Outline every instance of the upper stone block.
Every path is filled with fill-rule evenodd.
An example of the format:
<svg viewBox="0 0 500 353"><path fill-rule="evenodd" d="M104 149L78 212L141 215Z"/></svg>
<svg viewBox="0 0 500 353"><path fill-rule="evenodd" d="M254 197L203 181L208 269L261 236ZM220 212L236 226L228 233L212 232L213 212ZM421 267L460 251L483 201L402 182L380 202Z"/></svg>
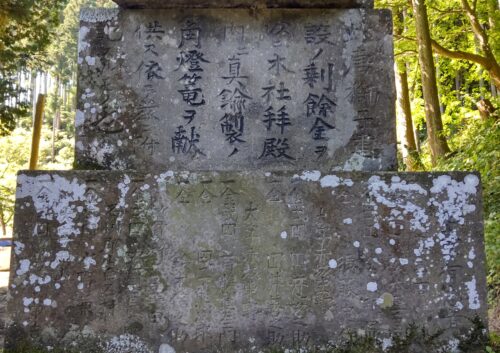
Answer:
<svg viewBox="0 0 500 353"><path fill-rule="evenodd" d="M271 8L357 8L362 7L373 8L373 0L222 0L192 0L188 1L184 0L113 0L120 6L124 8L146 9L149 8L262 8L266 7Z"/></svg>
<svg viewBox="0 0 500 353"><path fill-rule="evenodd" d="M390 12L360 9L343 10L321 9L238 9L106 10L83 11L80 32L76 158L80 165L114 169L237 170L264 168L268 170L313 169L324 170L394 170L396 166L396 149L391 22Z"/></svg>

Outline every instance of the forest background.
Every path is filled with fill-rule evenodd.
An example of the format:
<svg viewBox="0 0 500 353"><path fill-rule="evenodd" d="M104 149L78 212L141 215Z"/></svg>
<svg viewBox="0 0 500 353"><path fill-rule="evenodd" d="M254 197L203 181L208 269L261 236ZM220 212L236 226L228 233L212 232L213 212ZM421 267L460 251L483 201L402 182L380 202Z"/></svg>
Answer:
<svg viewBox="0 0 500 353"><path fill-rule="evenodd" d="M411 171L454 170L480 171L483 188L490 313L490 328L493 346L500 346L500 178L499 172L500 116L500 0L375 0L376 7L393 9L396 84L398 93L397 114L399 169ZM110 0L1 0L0 5L0 236L11 236L17 171L28 168L34 109L39 92L48 96L44 114L39 162L39 169L71 169L74 157L74 121L76 106L77 45L80 7L112 7L116 5Z"/></svg>

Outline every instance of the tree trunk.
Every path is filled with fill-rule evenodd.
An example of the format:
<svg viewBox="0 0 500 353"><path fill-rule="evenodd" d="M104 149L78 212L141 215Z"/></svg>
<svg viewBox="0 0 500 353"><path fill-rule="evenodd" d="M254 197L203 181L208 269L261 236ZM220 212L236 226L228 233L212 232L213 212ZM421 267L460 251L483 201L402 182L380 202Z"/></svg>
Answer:
<svg viewBox="0 0 500 353"><path fill-rule="evenodd" d="M31 69L30 76L30 91L31 95L32 115L33 122L34 120L35 113L36 107L36 102L37 98L36 93L36 75L37 77L36 71L32 70Z"/></svg>
<svg viewBox="0 0 500 353"><path fill-rule="evenodd" d="M397 112L398 124L401 128L397 131L401 134L400 139L402 143L402 150L403 160L407 170L410 171L421 169L421 164L415 140L414 132L408 83L407 65L404 59L399 60L395 59L395 72L397 96ZM403 35L403 27L401 24L404 20L405 12L397 8L393 8L393 14L398 17L394 22L394 35Z"/></svg>
<svg viewBox="0 0 500 353"><path fill-rule="evenodd" d="M420 159L415 140L410 101L408 84L408 80L406 64L396 62L395 67L397 96L398 116L399 125L402 127L403 132L401 137L402 147L402 153L404 162L408 171L413 171L422 169L422 165Z"/></svg>
<svg viewBox="0 0 500 353"><path fill-rule="evenodd" d="M462 79L461 74L461 70L458 70L455 76L455 85L456 97L457 101L461 101L461 85Z"/></svg>
<svg viewBox="0 0 500 353"><path fill-rule="evenodd" d="M43 72L43 81L44 91L43 93L47 95L48 93L48 74L47 72Z"/></svg>
<svg viewBox="0 0 500 353"><path fill-rule="evenodd" d="M438 159L445 156L450 151L443 133L443 128L440 111L435 71L428 20L426 5L425 0L412 0L415 20L419 57L419 61L421 70L422 86L424 99L428 141L430 149L432 165L436 165Z"/></svg>
<svg viewBox="0 0 500 353"><path fill-rule="evenodd" d="M475 36L479 40L479 45L484 54L485 58L489 65L488 71L489 71L491 77L497 88L500 88L500 67L497 62L491 49L487 32L483 28L477 16L475 9L470 6L468 0L461 0L462 6L470 22Z"/></svg>
<svg viewBox="0 0 500 353"><path fill-rule="evenodd" d="M68 111L68 92L69 89L67 84L64 84L63 87L63 106L65 111Z"/></svg>
<svg viewBox="0 0 500 353"><path fill-rule="evenodd" d="M61 92L60 87L60 80L59 76L56 76L55 90L56 110L55 115L53 119L52 126L52 144L51 159L53 164L55 161L55 145L57 134L57 133L59 126L61 99L60 96Z"/></svg>
<svg viewBox="0 0 500 353"><path fill-rule="evenodd" d="M441 82L440 81L441 76L441 72L439 64L439 61L436 55L436 75L437 83ZM440 111L441 115L444 114L445 109L443 104L442 101L441 96L439 93L439 89L438 91L438 97L440 104Z"/></svg>
<svg viewBox="0 0 500 353"><path fill-rule="evenodd" d="M2 203L0 203L0 225L2 232L2 236L5 237L7 236L7 223L5 218L4 209Z"/></svg>

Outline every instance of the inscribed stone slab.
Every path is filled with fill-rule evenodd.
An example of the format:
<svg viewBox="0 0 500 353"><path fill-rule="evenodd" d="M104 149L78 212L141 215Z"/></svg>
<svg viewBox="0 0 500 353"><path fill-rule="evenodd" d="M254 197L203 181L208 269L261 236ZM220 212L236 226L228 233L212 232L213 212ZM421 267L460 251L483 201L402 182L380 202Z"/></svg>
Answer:
<svg viewBox="0 0 500 353"><path fill-rule="evenodd" d="M262 168L269 170L311 169L332 170L394 170L396 166L396 150L391 23L390 12L382 10L276 9L266 10L224 9L126 10L121 12L102 9L83 11L80 31L76 158L79 165L115 169L235 170Z"/></svg>
<svg viewBox="0 0 500 353"><path fill-rule="evenodd" d="M373 8L373 0L188 0L190 1L182 0L113 0L120 6L124 8L146 9L149 8L229 8L237 7L258 8L268 7L271 8L278 8L282 7L287 8L357 8L362 7Z"/></svg>
<svg viewBox="0 0 500 353"><path fill-rule="evenodd" d="M392 173L342 173L323 175L317 171L300 173L228 172L196 173L168 171L157 175L115 172L24 172L19 175L15 219L15 239L9 307L12 323L18 325L9 334L11 345L20 344L25 337L42 338L45 345L56 346L77 342L77 347L88 353L79 342L100 335L104 352L129 352L132 344L137 352L157 352L161 344L175 348L175 352L213 352L217 346L228 352L269 346L300 347L322 345L339 339L343 333L362 329L382 336L402 330L413 322L427 326L432 331L441 328L448 341L470 329L470 319L477 314L486 322L486 293L480 184L477 174L459 173L402 174Z"/></svg>

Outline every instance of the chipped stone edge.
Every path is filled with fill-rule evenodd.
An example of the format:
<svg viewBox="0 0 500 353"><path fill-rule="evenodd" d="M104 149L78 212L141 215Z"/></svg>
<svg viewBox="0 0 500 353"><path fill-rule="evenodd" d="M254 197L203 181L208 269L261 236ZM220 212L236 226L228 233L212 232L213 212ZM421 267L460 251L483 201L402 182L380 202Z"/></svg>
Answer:
<svg viewBox="0 0 500 353"><path fill-rule="evenodd" d="M108 21L116 20L120 11L120 8L84 8L80 10L80 21L85 22L94 23Z"/></svg>

